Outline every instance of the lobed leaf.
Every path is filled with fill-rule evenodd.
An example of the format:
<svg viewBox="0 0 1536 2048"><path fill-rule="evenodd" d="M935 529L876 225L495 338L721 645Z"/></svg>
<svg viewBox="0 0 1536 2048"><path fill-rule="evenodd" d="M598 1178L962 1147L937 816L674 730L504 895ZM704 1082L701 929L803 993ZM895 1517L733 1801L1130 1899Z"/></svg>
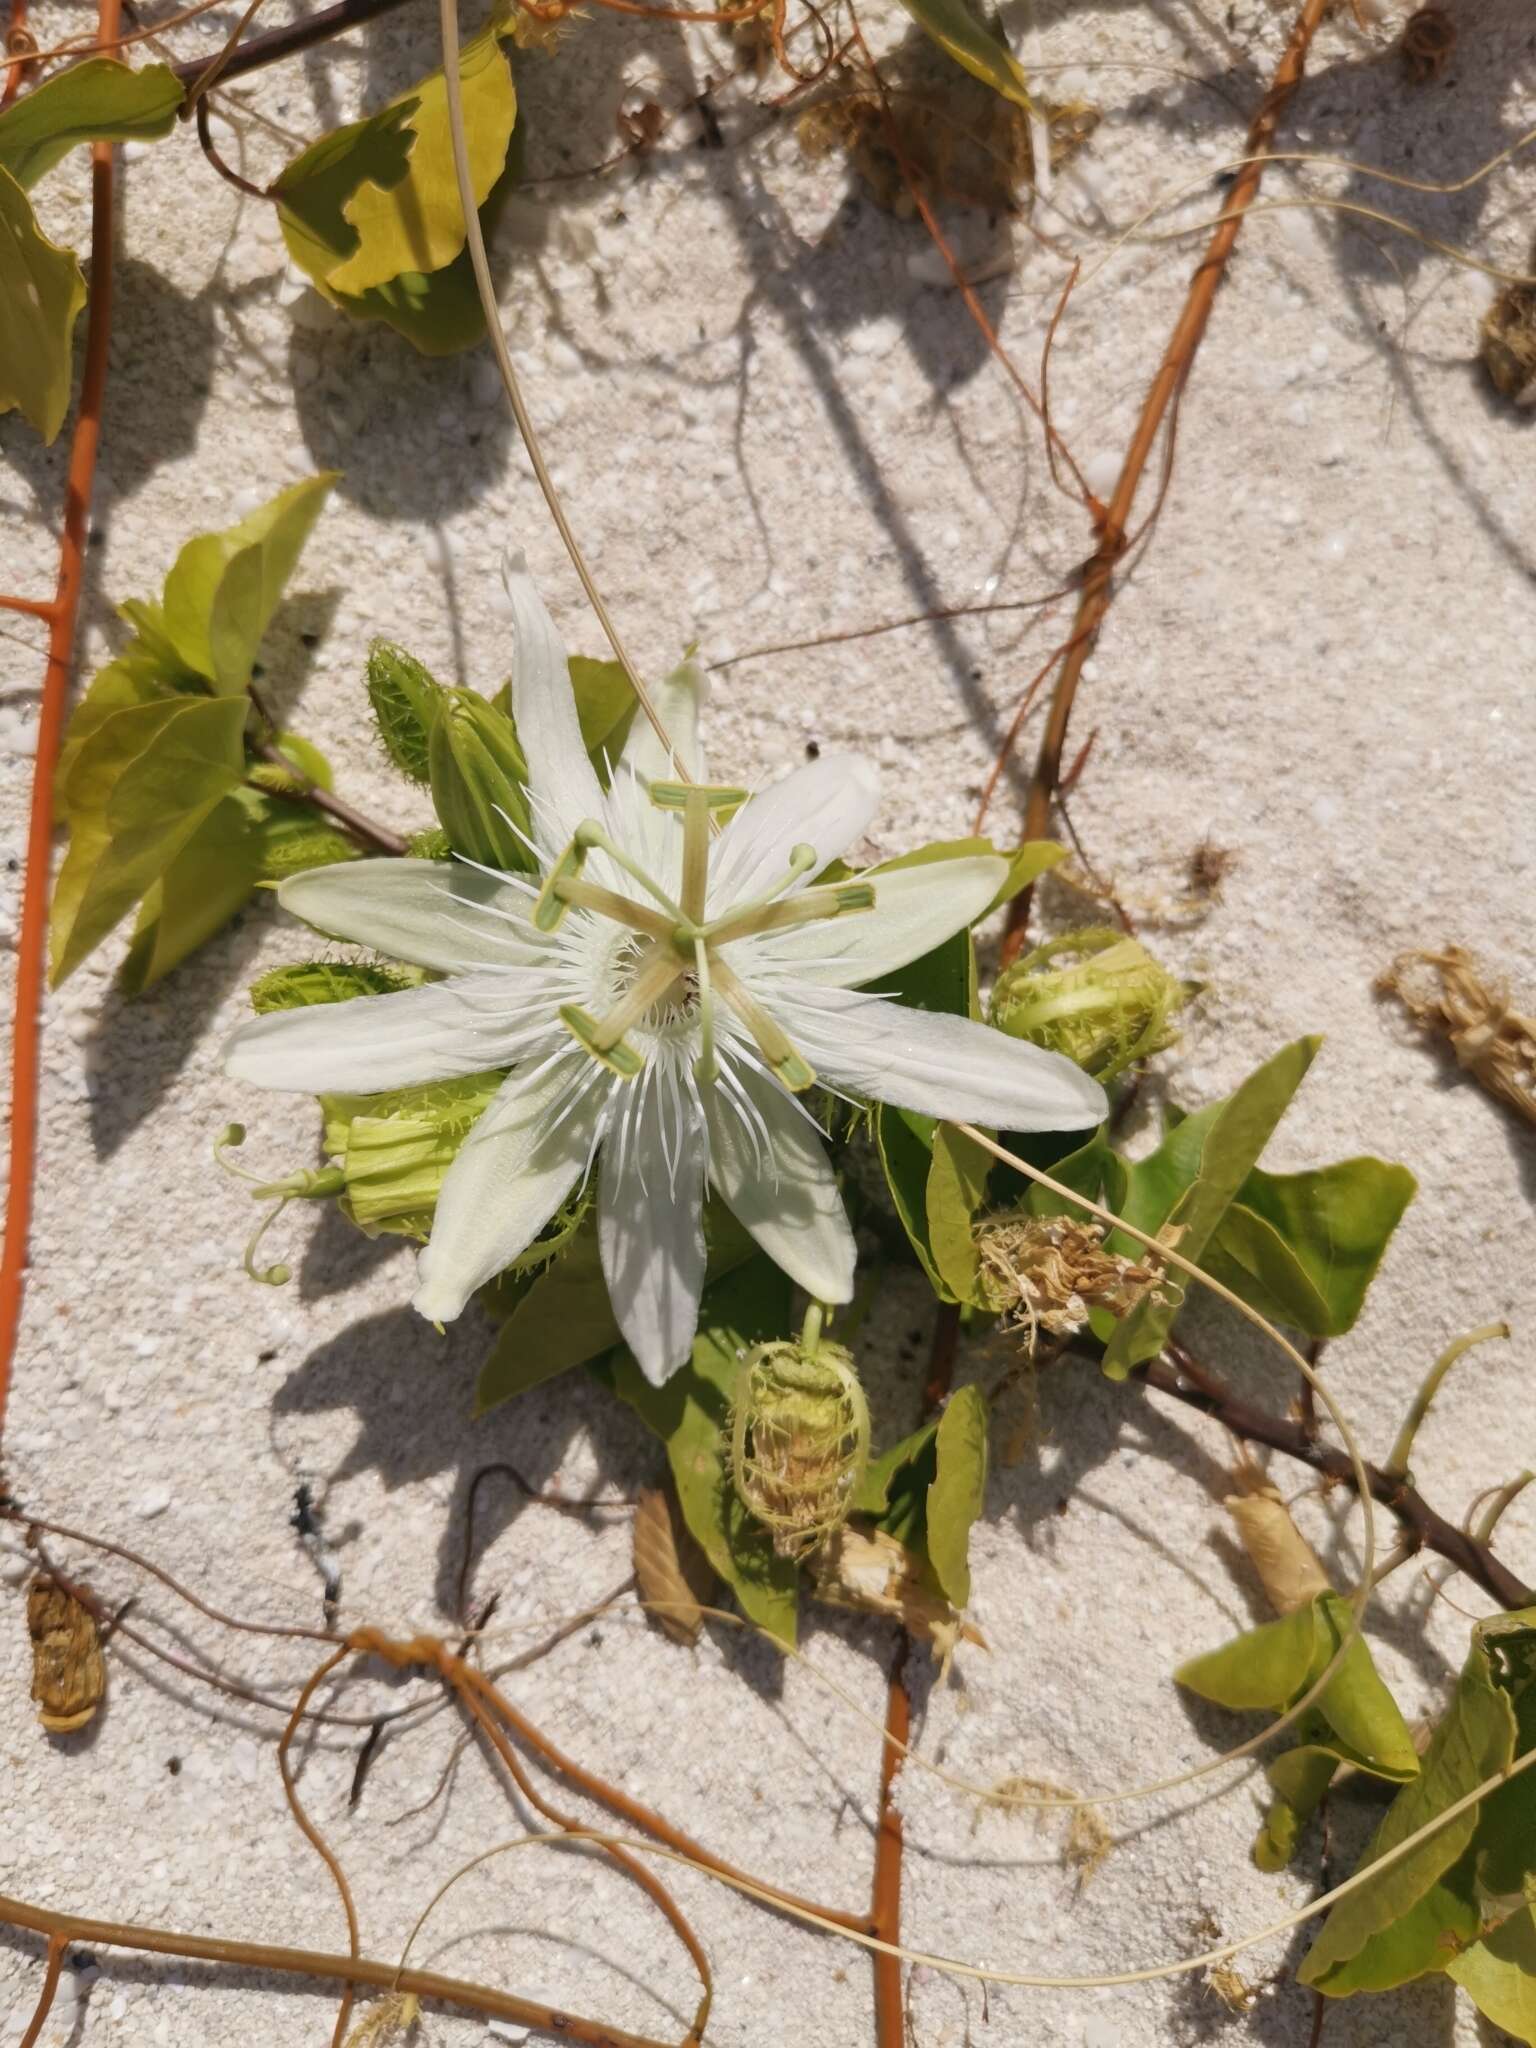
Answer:
<svg viewBox="0 0 1536 2048"><path fill-rule="evenodd" d="M243 734L247 708L244 698L175 698L125 708L102 720L74 755L62 795L71 840L54 892L50 933L50 973L54 986L71 973L170 866L217 804L242 782L244 770Z"/></svg>
<svg viewBox="0 0 1536 2048"><path fill-rule="evenodd" d="M1353 1326L1392 1235L1418 1185L1407 1168L1365 1156L1296 1174L1272 1175L1255 1168L1218 1224L1203 1261L1205 1269L1269 1319L1319 1338L1343 1335Z"/></svg>
<svg viewBox="0 0 1536 2048"><path fill-rule="evenodd" d="M285 586L338 473L327 472L294 485L226 531L198 536L185 544L165 581L163 600L164 631L180 660L222 694L246 691L256 653Z"/></svg>
<svg viewBox="0 0 1536 2048"><path fill-rule="evenodd" d="M143 897L129 950L119 976L123 992L131 997L154 985L222 927L247 904L262 874L260 838L253 807L241 800L250 793L237 791L220 799Z"/></svg>
<svg viewBox="0 0 1536 2048"><path fill-rule="evenodd" d="M0 162L0 412L18 408L47 443L56 438L69 407L73 370L71 343L75 322L87 296L84 278L74 252L53 243L40 229L25 191L10 171Z"/></svg>
<svg viewBox="0 0 1536 2048"><path fill-rule="evenodd" d="M288 252L325 296L355 317L384 319L425 354L444 354L469 346L483 335L484 324L470 264L449 134L445 77L439 69L378 113L326 135L287 165L274 186ZM460 67L473 187L484 230L488 233L518 174L514 141L517 105L510 66L501 46L502 30L494 23L460 50Z"/></svg>
<svg viewBox="0 0 1536 2048"><path fill-rule="evenodd" d="M1150 1157L1128 1166L1125 1196L1120 1214L1152 1236L1170 1224L1178 1229L1177 1250L1198 1265L1225 1214L1243 1186L1315 1056L1321 1040L1306 1037L1280 1051L1226 1099L1178 1121ZM1158 1353L1181 1306L1177 1289L1151 1294L1110 1330L1102 1368L1109 1377L1123 1380L1134 1365ZM1109 1237L1110 1248L1139 1256L1138 1244L1120 1234Z"/></svg>
<svg viewBox="0 0 1536 2048"><path fill-rule="evenodd" d="M1527 1775L1505 1785L1431 1835L1374 1881L1336 1904L1300 1968L1300 1980L1330 1995L1390 1988L1430 1972L1447 1969L1484 1934L1483 1895L1518 1890L1536 1862L1535 1793ZM1495 1618L1477 1626L1455 1695L1436 1729L1419 1776L1400 1792L1365 1853L1365 1868L1536 1745L1536 1607ZM1519 1966L1519 1929L1504 1954L1496 1948L1464 1972L1493 1997L1513 1995L1507 1966Z"/></svg>
<svg viewBox="0 0 1536 2048"><path fill-rule="evenodd" d="M135 70L112 57L97 55L50 76L0 114L0 163L26 191L78 144L95 141L155 140L171 132L185 90L169 67L160 63Z"/></svg>

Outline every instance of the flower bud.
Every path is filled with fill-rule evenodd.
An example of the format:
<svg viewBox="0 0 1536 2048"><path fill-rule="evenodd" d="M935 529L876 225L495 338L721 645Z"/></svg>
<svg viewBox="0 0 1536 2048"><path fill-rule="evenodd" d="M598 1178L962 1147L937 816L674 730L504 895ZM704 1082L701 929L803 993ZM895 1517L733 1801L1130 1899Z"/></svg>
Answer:
<svg viewBox="0 0 1536 2048"><path fill-rule="evenodd" d="M320 1098L325 1117L324 1149L342 1171L341 1209L368 1235L399 1234L426 1240L444 1177L470 1129L494 1096L503 1077L497 1072L366 1096L327 1095Z"/></svg>
<svg viewBox="0 0 1536 2048"><path fill-rule="evenodd" d="M442 691L428 739L428 763L433 804L455 852L498 869L527 870L533 864L526 838L533 832L526 791L526 765L512 721L487 700L471 690Z"/></svg>
<svg viewBox="0 0 1536 2048"><path fill-rule="evenodd" d="M731 1461L736 1492L752 1516L771 1531L776 1552L797 1558L818 1547L845 1521L868 1459L869 1425L867 1402L847 1350L824 1339L812 1350L802 1342L782 1340L760 1344L747 1354L737 1383L732 1424Z"/></svg>
<svg viewBox="0 0 1536 2048"><path fill-rule="evenodd" d="M366 676L367 691L381 741L393 765L413 782L425 785L429 781L428 736L439 703L445 692L423 665L403 649L379 639L370 648Z"/></svg>
<svg viewBox="0 0 1536 2048"><path fill-rule="evenodd" d="M1168 1021L1197 990L1168 973L1138 942L1109 929L1092 928L1065 935L1036 949L1003 972L993 994L989 1021L1004 1032L1066 1056L1102 1082L1108 1082L1133 1063L1176 1042ZM1053 965L1061 957L1070 964Z"/></svg>

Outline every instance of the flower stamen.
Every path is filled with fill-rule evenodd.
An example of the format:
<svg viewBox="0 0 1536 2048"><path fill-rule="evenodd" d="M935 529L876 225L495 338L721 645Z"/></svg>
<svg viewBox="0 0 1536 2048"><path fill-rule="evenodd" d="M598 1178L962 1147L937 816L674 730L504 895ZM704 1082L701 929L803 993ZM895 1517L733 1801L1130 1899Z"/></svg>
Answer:
<svg viewBox="0 0 1536 2048"><path fill-rule="evenodd" d="M684 842L683 848L682 917L693 927L701 926L706 910L711 818L713 812L735 808L747 800L747 790L728 786L655 782L650 789L651 802L659 809L682 813Z"/></svg>
<svg viewBox="0 0 1536 2048"><path fill-rule="evenodd" d="M558 1014L568 1030L593 1057L623 1079L632 1080L644 1069L644 1057L626 1039L626 1033L669 993L685 970L677 958L658 949L634 980L623 999L600 1021L578 1005L561 1005Z"/></svg>
<svg viewBox="0 0 1536 2048"><path fill-rule="evenodd" d="M784 1087L793 1093L800 1093L812 1086L816 1078L815 1071L799 1052L780 1025L753 996L723 960L716 956L712 960L713 980L720 993L745 1024L774 1074Z"/></svg>
<svg viewBox="0 0 1536 2048"><path fill-rule="evenodd" d="M847 882L810 890L786 901L773 901L771 896L733 911L705 929L711 945L725 944L743 938L808 923L825 921L851 913L874 909L876 898L875 886L867 882Z"/></svg>

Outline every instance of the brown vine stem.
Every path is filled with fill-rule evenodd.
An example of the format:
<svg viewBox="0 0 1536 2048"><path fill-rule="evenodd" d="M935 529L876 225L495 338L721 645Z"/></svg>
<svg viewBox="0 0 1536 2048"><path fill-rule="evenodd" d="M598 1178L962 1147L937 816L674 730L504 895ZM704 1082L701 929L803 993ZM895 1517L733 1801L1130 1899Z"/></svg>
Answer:
<svg viewBox="0 0 1536 2048"><path fill-rule="evenodd" d="M35 2048L52 2007L57 1990L66 1943L62 1937L55 1935L49 1938L44 1979L33 2014L18 2048Z"/></svg>
<svg viewBox="0 0 1536 2048"><path fill-rule="evenodd" d="M907 1753L911 1726L911 1698L906 1683L911 1640L903 1636L890 1672L879 1786L870 1925L878 1939L896 1949L900 1944L904 1836L903 1817L894 1802L895 1780ZM872 1954L877 2048L907 2048L909 2033L901 1956L876 1949ZM923 1413L928 1417L941 1407L951 1390L960 1333L959 1304L940 1304L931 1337L928 1372L923 1391Z"/></svg>
<svg viewBox="0 0 1536 2048"><path fill-rule="evenodd" d="M1172 1344L1161 1357L1139 1367L1136 1374L1148 1385L1212 1417L1239 1437L1268 1446L1353 1489L1356 1480L1347 1454L1314 1439L1303 1421L1267 1413L1239 1398L1186 1353L1181 1345ZM1443 1518L1408 1481L1367 1462L1364 1466L1372 1497L1395 1517L1416 1548L1432 1550L1470 1578L1507 1611L1536 1604L1536 1594L1497 1558L1489 1545Z"/></svg>
<svg viewBox="0 0 1536 2048"><path fill-rule="evenodd" d="M296 800L310 804L370 849L386 856L404 856L408 850L408 840L388 827L376 822L339 797L306 780L280 748L269 744L253 749L259 758L278 767L299 786L283 792Z"/></svg>
<svg viewBox="0 0 1536 2048"><path fill-rule="evenodd" d="M3 1430L27 1271L36 1164L42 997L45 982L54 778L72 675L89 513L101 432L112 306L115 165L112 144L92 144L91 281L81 394L71 445L56 589L50 603L23 601L12 605L46 621L48 650L40 707L24 876L13 1011L10 1139L3 1250L0 1254L0 1438ZM109 42L119 31L121 0L98 0L97 41Z"/></svg>
<svg viewBox="0 0 1536 2048"><path fill-rule="evenodd" d="M368 22L405 4L405 0L337 0L337 4L239 44L219 70L222 83L283 59ZM189 87L202 79L210 68L206 56L171 67L178 80Z"/></svg>
<svg viewBox="0 0 1536 2048"><path fill-rule="evenodd" d="M1306 57L1329 0L1305 0L1274 76L1248 131L1244 162L1188 290L1185 304L1149 389L1102 524L1096 548L1084 568L1077 611L1052 698L1026 803L1024 838L1030 841L1048 836L1068 725L1083 668L1096 643L1114 594L1114 570L1125 551L1133 502L1165 417L1189 377L1244 217L1256 195L1278 126L1304 74ZM1001 958L1006 965L1023 947L1032 891L1024 890L1011 904Z"/></svg>
<svg viewBox="0 0 1536 2048"><path fill-rule="evenodd" d="M402 1993L511 2021L583 2048L668 2048L668 2044L477 1983L364 1956L355 1957L194 1934L150 1926L101 1920L51 1910L0 1894L0 1922L47 1937L51 1944L78 1944L89 1948L116 1947L198 1961Z"/></svg>

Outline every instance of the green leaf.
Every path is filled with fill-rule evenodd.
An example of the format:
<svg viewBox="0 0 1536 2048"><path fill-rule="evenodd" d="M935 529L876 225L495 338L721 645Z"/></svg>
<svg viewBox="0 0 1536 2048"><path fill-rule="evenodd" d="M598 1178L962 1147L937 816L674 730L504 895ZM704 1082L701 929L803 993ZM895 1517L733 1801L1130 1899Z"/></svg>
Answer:
<svg viewBox="0 0 1536 2048"><path fill-rule="evenodd" d="M55 986L80 963L165 872L210 813L243 779L246 700L174 698L119 710L99 724L75 755L63 794L70 844L55 890L50 931L51 979Z"/></svg>
<svg viewBox="0 0 1536 2048"><path fill-rule="evenodd" d="M1527 1905L1447 1963L1447 1973L1464 1989L1487 2019L1522 2043L1536 2044L1536 1911Z"/></svg>
<svg viewBox="0 0 1536 2048"><path fill-rule="evenodd" d="M84 278L74 252L53 243L42 233L25 192L11 173L0 164L0 413L17 407L47 443L56 437L68 410L73 377L72 340L74 325L87 296Z"/></svg>
<svg viewBox="0 0 1536 2048"><path fill-rule="evenodd" d="M1005 97L1027 110L1031 106L1025 73L997 34L981 25L964 0L902 0L909 14L952 59Z"/></svg>
<svg viewBox="0 0 1536 2048"><path fill-rule="evenodd" d="M1168 1223L1180 1227L1176 1248L1182 1257L1198 1264L1225 1213L1247 1179L1317 1052L1321 1040L1306 1037L1281 1050L1227 1099L1182 1119L1148 1158L1129 1166L1122 1216L1153 1236ZM1125 1379L1132 1366L1158 1353L1180 1308L1179 1290L1169 1289L1170 1300L1150 1295L1109 1331L1103 1369L1109 1378ZM1118 1232L1109 1239L1110 1248L1140 1257L1139 1245Z"/></svg>
<svg viewBox="0 0 1536 2048"><path fill-rule="evenodd" d="M934 1442L936 1469L926 1497L926 1555L940 1589L955 1609L963 1609L970 1599L969 1534L983 1507L987 1467L988 1413L986 1399L977 1386L967 1384L950 1398L939 1420Z"/></svg>
<svg viewBox="0 0 1536 2048"><path fill-rule="evenodd" d="M290 487L232 528L194 538L183 546L166 580L163 597L165 630L180 659L224 694L246 691L258 646L337 473L327 472Z"/></svg>
<svg viewBox="0 0 1536 2048"><path fill-rule="evenodd" d="M626 1352L615 1352L602 1374L664 1443L685 1522L718 1573L730 1583L746 1616L783 1642L795 1639L798 1572L793 1562L776 1554L766 1531L746 1513L729 1473L728 1422L743 1353L755 1342L783 1335L789 1320L792 1283L764 1254L757 1254L734 1272L706 1288L691 1361L659 1388L650 1385Z"/></svg>
<svg viewBox="0 0 1536 2048"><path fill-rule="evenodd" d="M154 985L204 942L215 935L249 901L262 870L256 807L241 801L246 792L237 792L220 800L143 898L131 945L119 975L124 993L131 997Z"/></svg>
<svg viewBox="0 0 1536 2048"><path fill-rule="evenodd" d="M185 93L171 68L160 63L134 71L115 59L99 55L52 75L0 115L0 167L9 171L23 189L28 189L77 144L93 141L157 140L170 132Z"/></svg>
<svg viewBox="0 0 1536 2048"><path fill-rule="evenodd" d="M933 1119L882 1104L875 1111L873 1126L877 1151L895 1210L928 1280L941 1299L951 1299L934 1256L928 1225L927 1190L932 1164L933 1135L937 1127Z"/></svg>
<svg viewBox="0 0 1536 2048"><path fill-rule="evenodd" d="M1222 1648L1187 1662L1175 1672L1176 1682L1221 1705L1238 1711L1267 1710L1283 1712L1312 1687L1335 1655L1350 1629L1350 1609L1337 1593L1327 1592L1290 1614L1249 1631ZM1417 1775L1418 1757L1395 1701L1376 1671L1367 1644L1357 1633L1312 1711L1331 1730L1336 1753L1381 1777L1405 1780Z"/></svg>
<svg viewBox="0 0 1536 2048"><path fill-rule="evenodd" d="M449 132L444 75L439 69L377 114L326 135L290 163L276 182L280 221L290 253L325 296L357 317L384 319L428 355L446 353L473 344L485 331L467 251ZM460 65L474 193L486 233L515 181L516 94L495 23L462 47Z"/></svg>
<svg viewBox="0 0 1536 2048"><path fill-rule="evenodd" d="M1479 1893L1518 1891L1536 1856L1530 1774L1512 1781L1434 1833L1380 1876L1334 1906L1300 1969L1300 1979L1330 1995L1390 1988L1427 1973L1445 1969L1484 1932ZM1536 1608L1479 1623L1454 1697L1435 1731L1418 1778L1404 1786L1383 1820L1361 1864L1366 1868L1536 1744ZM1496 1952L1483 1968L1490 1981L1501 1959Z"/></svg>
<svg viewBox="0 0 1536 2048"><path fill-rule="evenodd" d="M1203 1262L1206 1270L1268 1318L1319 1338L1343 1335L1353 1326L1389 1241L1418 1185L1408 1169L1371 1157L1357 1157L1317 1170L1281 1176L1252 1171L1218 1225Z"/></svg>
<svg viewBox="0 0 1536 2048"><path fill-rule="evenodd" d="M637 701L627 676L619 663L572 655L568 665L583 743L607 785L603 762L617 763L637 709Z"/></svg>
<svg viewBox="0 0 1536 2048"><path fill-rule="evenodd" d="M578 1236L567 1252L540 1274L511 1312L483 1366L476 1387L474 1413L481 1416L500 1403L575 1366L593 1360L622 1342L601 1269L594 1229ZM754 1254L755 1243L724 1207L713 1203L706 1212L707 1278L712 1281L726 1276Z"/></svg>
<svg viewBox="0 0 1536 2048"><path fill-rule="evenodd" d="M948 1123L940 1123L935 1131L924 1196L927 1241L946 1299L974 1306L986 1305L980 1282L981 1267L972 1227L973 1218L983 1203L993 1159L978 1143Z"/></svg>
<svg viewBox="0 0 1536 2048"><path fill-rule="evenodd" d="M852 1502L850 1512L875 1517L879 1527L919 1558L937 1590L956 1608L965 1607L970 1593L968 1535L983 1506L987 1463L988 1412L984 1395L971 1384L954 1393L941 1415L869 1462Z"/></svg>

